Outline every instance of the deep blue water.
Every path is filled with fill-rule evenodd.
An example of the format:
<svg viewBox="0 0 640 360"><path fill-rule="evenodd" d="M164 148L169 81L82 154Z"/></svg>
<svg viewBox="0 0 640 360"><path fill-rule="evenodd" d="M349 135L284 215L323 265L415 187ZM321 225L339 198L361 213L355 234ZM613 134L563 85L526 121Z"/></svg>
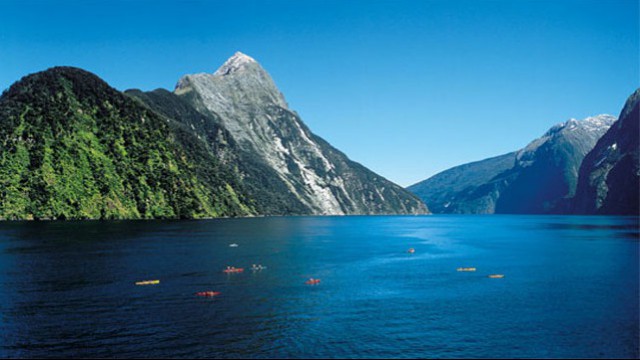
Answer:
<svg viewBox="0 0 640 360"><path fill-rule="evenodd" d="M300 217L174 221L0 223L0 357L395 357L598 357L639 357L639 258L638 217L475 216L410 216L406 217ZM221 271L228 265L245 268L245 273L228 275ZM222 292L215 298L198 298L193 293L208 290ZM134 286L134 281L160 279L159 286ZM248 269L254 262L268 267L257 273ZM309 277L322 279L317 287L304 284ZM456 272L457 267L477 267L477 272ZM505 274L503 279L489 279L488 274ZM417 251L413 254L406 253L411 246Z"/></svg>

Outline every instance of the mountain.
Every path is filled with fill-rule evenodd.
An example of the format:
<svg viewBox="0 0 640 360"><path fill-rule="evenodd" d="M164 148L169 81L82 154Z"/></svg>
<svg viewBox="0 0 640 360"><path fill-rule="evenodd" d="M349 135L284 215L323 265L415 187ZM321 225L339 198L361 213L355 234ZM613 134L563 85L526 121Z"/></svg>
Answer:
<svg viewBox="0 0 640 360"><path fill-rule="evenodd" d="M78 68L58 67L24 77L0 95L0 219L108 219L193 218L258 215L358 214L418 214L427 212L425 205L414 195L356 163L312 133L289 108L270 77L254 59L239 53L229 59L215 74L188 75L181 79L175 93L160 89L149 93L133 89L123 94L92 74Z"/></svg>
<svg viewBox="0 0 640 360"><path fill-rule="evenodd" d="M246 175L247 187L256 190L262 188L268 192L278 192L283 201L278 213L322 214L329 215L352 214L415 214L426 213L427 209L418 197L353 161L310 131L295 112L291 110L270 76L256 60L238 51L212 74L204 73L183 76L178 82L174 93L228 132L239 152L238 159L252 159L252 163L257 165L259 173L264 174L261 178L246 167L237 166ZM266 189L264 182L267 178L269 182ZM296 205L287 209L287 203ZM206 127L195 130L201 133Z"/></svg>
<svg viewBox="0 0 640 360"><path fill-rule="evenodd" d="M183 97L178 96L173 93L163 89L159 89L149 92L143 92L139 90L127 90L126 94L135 98L157 113L162 115L185 131L206 143L212 153L223 163L234 170L243 182L249 204L255 209L258 214L273 215L310 214L309 209L291 193L284 182L280 181L277 172L253 153L242 150L227 130L221 126L221 121L218 115L205 109L198 111Z"/></svg>
<svg viewBox="0 0 640 360"><path fill-rule="evenodd" d="M572 204L572 212L580 214L599 214L638 215L640 211L639 191L640 187L639 174L640 148L639 144L640 122L640 89L637 89L627 100L622 110L618 120L597 143L593 149L585 158L580 169L580 177L575 197Z"/></svg>
<svg viewBox="0 0 640 360"><path fill-rule="evenodd" d="M91 73L72 67L57 67L27 76L11 86L0 98L0 219L128 219L151 218L194 218L224 216L250 215L256 212L248 203L241 180L233 170L211 154L205 143L131 98L119 92Z"/></svg>
<svg viewBox="0 0 640 360"><path fill-rule="evenodd" d="M439 173L428 179L407 188L423 199L433 213L470 214L490 214L495 212L496 202L508 180L497 176L514 167L516 152L458 166Z"/></svg>
<svg viewBox="0 0 640 360"><path fill-rule="evenodd" d="M511 214L518 214L522 213L537 214L555 212L556 207L561 206L565 200L574 196L577 184L580 165L587 154L595 145L598 140L608 129L616 118L609 115L600 115L580 121L573 119L553 127L543 136L533 141L517 153L515 166L507 172L517 174L504 190L496 205L496 213Z"/></svg>
<svg viewBox="0 0 640 360"><path fill-rule="evenodd" d="M524 148L512 153L452 168L407 188L422 198L435 213L472 213L489 214L493 213L512 214L539 214L563 211L566 203L575 193L580 165L584 157L595 145L598 140L608 129L616 119L609 115L600 115L579 121L574 119L554 126L541 137L531 142Z"/></svg>

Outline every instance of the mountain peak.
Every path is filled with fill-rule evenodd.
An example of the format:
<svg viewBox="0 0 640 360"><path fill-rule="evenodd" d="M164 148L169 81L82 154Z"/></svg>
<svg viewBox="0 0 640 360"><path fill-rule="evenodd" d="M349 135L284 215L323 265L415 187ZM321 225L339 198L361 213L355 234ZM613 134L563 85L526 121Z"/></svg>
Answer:
<svg viewBox="0 0 640 360"><path fill-rule="evenodd" d="M183 76L178 82L174 91L178 95L183 95L193 91L206 99L208 104L218 112L230 111L234 109L249 113L266 104L275 105L288 110L288 105L267 71L254 59L247 55L237 51L233 56L228 59L215 73L201 73Z"/></svg>
<svg viewBox="0 0 640 360"><path fill-rule="evenodd" d="M213 75L220 76L224 76L238 71L243 68L248 64L257 64L257 61L251 57L239 51L237 51L234 55L227 60Z"/></svg>
<svg viewBox="0 0 640 360"><path fill-rule="evenodd" d="M616 120L616 117L606 114L602 114L589 117L580 120L572 118L565 122L557 124L548 130L543 137L548 137L562 132L563 131L572 131L578 128L588 131L601 131L603 128L605 132Z"/></svg>
<svg viewBox="0 0 640 360"><path fill-rule="evenodd" d="M590 125L594 127L610 127L617 119L615 116L607 114L602 114L594 116L583 119L583 122Z"/></svg>
<svg viewBox="0 0 640 360"><path fill-rule="evenodd" d="M25 76L18 81L11 85L11 87L3 92L3 97L15 97L26 96L25 101L30 98L47 98L49 94L64 94L70 91L79 97L90 97L97 98L96 94L100 92L107 92L116 91L96 75L85 70L78 68L66 66L57 66L52 68Z"/></svg>

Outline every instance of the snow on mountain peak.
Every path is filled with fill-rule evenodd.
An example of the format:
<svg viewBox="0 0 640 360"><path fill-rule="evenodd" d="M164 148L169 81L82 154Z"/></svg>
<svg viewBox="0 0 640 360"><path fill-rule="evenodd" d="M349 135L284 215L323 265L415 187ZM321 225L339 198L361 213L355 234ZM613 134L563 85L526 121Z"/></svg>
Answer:
<svg viewBox="0 0 640 360"><path fill-rule="evenodd" d="M550 136L559 132L568 130L572 130L580 128L590 131L595 131L603 129L607 129L616 121L616 117L606 114L601 114L580 120L572 118L565 122L556 124L545 133L544 137Z"/></svg>
<svg viewBox="0 0 640 360"><path fill-rule="evenodd" d="M251 57L239 51L238 51L223 64L214 74L214 76L222 76L230 74L235 72L239 70L247 64L253 63L257 63L257 61Z"/></svg>
<svg viewBox="0 0 640 360"><path fill-rule="evenodd" d="M591 127L610 127L617 119L616 117L611 115L605 114L595 116L591 117L584 118L583 122Z"/></svg>

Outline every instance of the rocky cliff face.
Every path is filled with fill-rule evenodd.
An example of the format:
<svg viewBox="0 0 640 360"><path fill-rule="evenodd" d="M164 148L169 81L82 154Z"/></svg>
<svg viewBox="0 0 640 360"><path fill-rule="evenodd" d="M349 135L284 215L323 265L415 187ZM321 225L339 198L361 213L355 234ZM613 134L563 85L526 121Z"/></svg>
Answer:
<svg viewBox="0 0 640 360"><path fill-rule="evenodd" d="M585 158L579 171L580 177L575 197L572 203L572 212L582 214L609 214L636 215L640 213L640 185L639 174L640 148L639 144L640 128L640 88L629 97L618 119L597 143L593 149Z"/></svg>
<svg viewBox="0 0 640 360"><path fill-rule="evenodd" d="M609 129L615 118L609 115L600 115L579 121L574 119L557 125L519 151L449 169L409 188L421 197L434 212L451 213L472 213L539 214L565 211L566 201L575 194L580 165L586 154L594 147L597 140Z"/></svg>
<svg viewBox="0 0 640 360"><path fill-rule="evenodd" d="M333 215L350 214L389 214L393 213L410 214L426 213L427 209L417 197L351 160L310 131L295 112L290 110L284 98L267 72L253 58L237 52L213 74L201 74L187 75L180 79L174 92L191 103L198 111L216 114L222 127L227 130L246 156L256 159L273 171L295 201L304 204L305 213Z"/></svg>

